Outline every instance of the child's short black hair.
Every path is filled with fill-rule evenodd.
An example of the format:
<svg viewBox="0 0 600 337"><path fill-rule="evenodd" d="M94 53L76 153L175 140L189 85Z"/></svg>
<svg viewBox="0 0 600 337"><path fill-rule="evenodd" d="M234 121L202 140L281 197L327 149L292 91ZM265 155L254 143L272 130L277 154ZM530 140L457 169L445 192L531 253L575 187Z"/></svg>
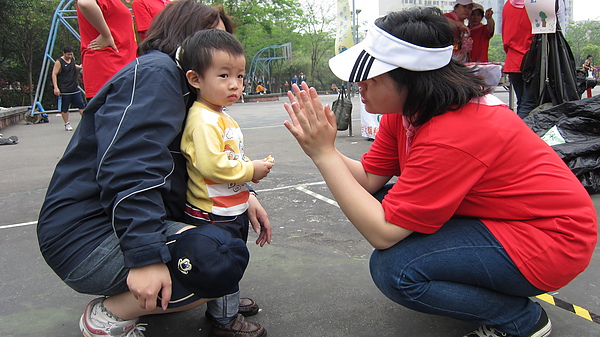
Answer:
<svg viewBox="0 0 600 337"><path fill-rule="evenodd" d="M73 47L68 45L65 45L63 49L63 53L73 53L74 51Z"/></svg>
<svg viewBox="0 0 600 337"><path fill-rule="evenodd" d="M184 72L191 70L195 71L198 75L202 76L207 68L212 64L212 58L215 51L223 51L235 56L245 56L243 48L241 44L232 34L222 30L213 29L199 31L187 38L182 44L181 49L177 56L180 65Z"/></svg>

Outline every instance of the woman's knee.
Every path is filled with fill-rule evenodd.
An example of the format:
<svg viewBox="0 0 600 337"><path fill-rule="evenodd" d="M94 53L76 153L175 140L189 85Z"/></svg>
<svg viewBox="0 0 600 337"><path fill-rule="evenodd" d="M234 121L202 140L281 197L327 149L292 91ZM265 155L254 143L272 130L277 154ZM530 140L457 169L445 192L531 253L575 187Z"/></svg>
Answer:
<svg viewBox="0 0 600 337"><path fill-rule="evenodd" d="M371 276L375 284L383 294L392 300L402 305L410 307L410 303L421 296L425 290L426 292L428 281L419 276L421 274L414 269L415 265L398 257L397 252L393 252L386 250L376 250L371 254L370 265L370 270Z"/></svg>

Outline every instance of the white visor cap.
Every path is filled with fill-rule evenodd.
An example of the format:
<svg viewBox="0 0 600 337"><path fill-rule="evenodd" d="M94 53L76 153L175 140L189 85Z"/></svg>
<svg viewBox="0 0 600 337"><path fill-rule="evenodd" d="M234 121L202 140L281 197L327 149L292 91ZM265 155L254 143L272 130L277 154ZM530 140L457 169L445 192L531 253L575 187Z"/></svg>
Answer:
<svg viewBox="0 0 600 337"><path fill-rule="evenodd" d="M432 48L419 46L400 39L388 33L373 23L368 31L364 40L339 54L329 60L329 66L333 73L342 80L352 82L358 82L366 80L400 67L406 69L414 71L427 71L439 69L450 63L452 57L453 45L440 48Z"/></svg>

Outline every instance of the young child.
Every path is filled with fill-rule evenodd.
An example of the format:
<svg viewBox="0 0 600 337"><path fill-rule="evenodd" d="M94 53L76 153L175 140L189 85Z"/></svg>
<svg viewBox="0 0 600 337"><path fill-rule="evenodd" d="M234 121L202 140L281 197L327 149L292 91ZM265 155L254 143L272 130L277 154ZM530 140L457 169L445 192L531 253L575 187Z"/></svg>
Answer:
<svg viewBox="0 0 600 337"><path fill-rule="evenodd" d="M252 181L257 183L269 173L274 163L266 159L250 161L244 154L243 135L236 121L222 110L224 106L230 106L240 98L243 90L246 61L242 45L234 36L226 32L214 29L198 32L185 41L176 55L180 65L185 72L189 85L196 89L197 97L189 111L181 142L181 149L187 161L188 178L185 213L185 221L195 226L210 225L217 225L229 231L236 237L247 241L249 222L247 210L250 191L245 183ZM207 303L207 317L211 319L214 331L230 331L244 323L242 331L244 336L260 336L267 335L265 329L257 323L243 322L242 314L238 314L239 291ZM263 236L263 244L267 240L267 236Z"/></svg>

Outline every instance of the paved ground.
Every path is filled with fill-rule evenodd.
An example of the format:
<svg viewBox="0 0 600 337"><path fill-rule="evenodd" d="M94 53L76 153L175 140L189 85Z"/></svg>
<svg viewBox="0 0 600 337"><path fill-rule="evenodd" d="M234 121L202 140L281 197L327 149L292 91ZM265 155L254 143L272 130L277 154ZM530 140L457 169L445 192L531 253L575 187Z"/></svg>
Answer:
<svg viewBox="0 0 600 337"><path fill-rule="evenodd" d="M276 159L276 165L269 177L256 186L263 204L269 212L274 231L273 244L263 248L250 244L251 262L242 283L242 294L256 299L264 309L253 319L265 325L271 337L336 337L407 336L415 337L461 336L476 326L452 319L422 314L400 307L383 296L372 283L368 271L368 260L372 249L331 201L331 197L318 172L281 123L287 116L280 102L236 104L229 110L244 130L247 152L250 158L260 158L272 154ZM17 124L0 131L4 136L17 135L21 143L13 146L0 146L1 183L0 210L0 290L0 336L80 336L77 322L85 305L92 297L75 293L63 284L47 266L39 253L35 230L35 221L54 167L72 134L64 131L60 117L52 115L48 124L31 125ZM588 269L570 284L552 295L569 306L576 305L586 313L600 313L600 256L597 248L595 257ZM142 318L148 325L147 336L208 336L208 326L203 307L184 313ZM600 336L600 324L594 323L557 306L542 302L554 324L553 336L574 337ZM360 136L360 118L355 109L353 122L354 138L344 131L338 133L337 146L342 152L358 160L372 143ZM74 127L78 125L79 115L72 112L71 120ZM594 204L600 211L600 195L593 195ZM507 93L500 91L496 94L507 103ZM324 102L331 102L335 96L323 96ZM359 100L353 98L357 109Z"/></svg>

